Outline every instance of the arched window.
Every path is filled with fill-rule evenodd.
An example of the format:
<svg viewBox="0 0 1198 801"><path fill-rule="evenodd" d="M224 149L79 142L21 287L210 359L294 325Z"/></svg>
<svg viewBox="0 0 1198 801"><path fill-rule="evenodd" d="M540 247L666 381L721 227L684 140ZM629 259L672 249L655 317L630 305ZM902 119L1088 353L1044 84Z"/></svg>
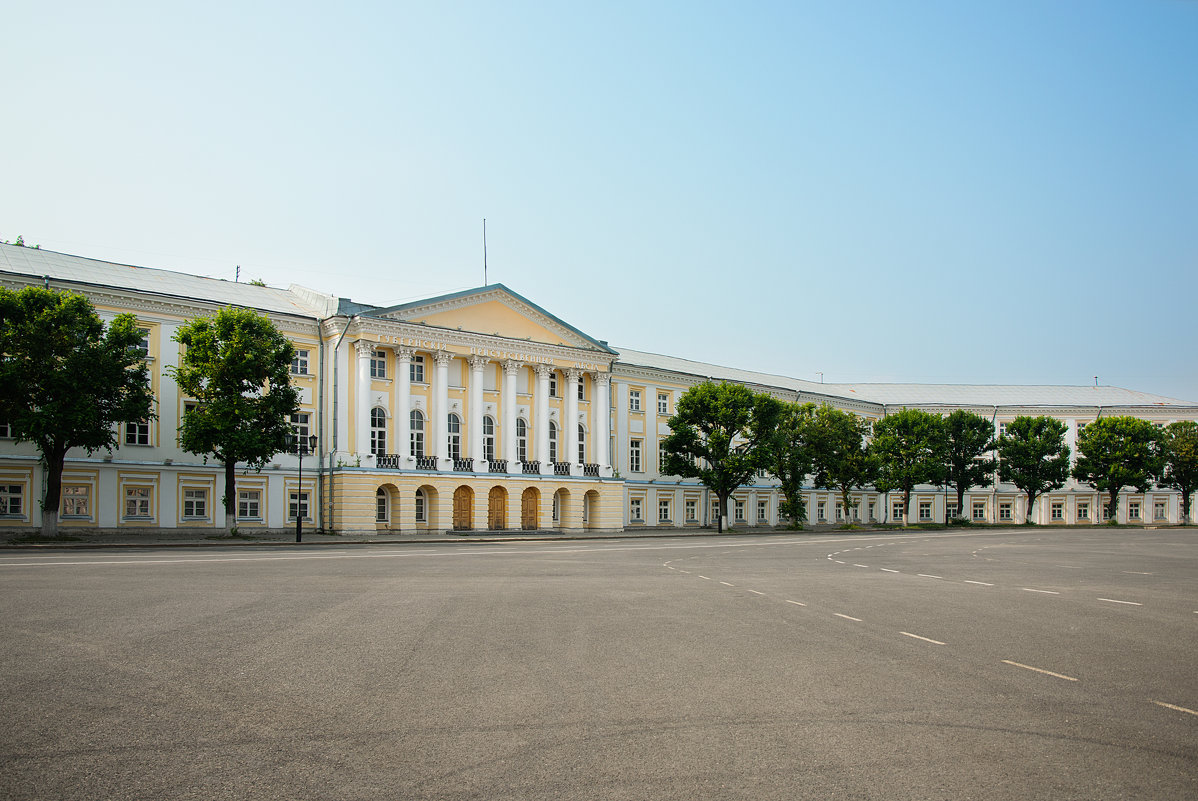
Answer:
<svg viewBox="0 0 1198 801"><path fill-rule="evenodd" d="M484 456L487 461L495 461L495 423L493 418L485 415L482 422L483 426L483 440Z"/></svg>
<svg viewBox="0 0 1198 801"><path fill-rule="evenodd" d="M552 499L552 522L560 522L561 512L561 494L555 493Z"/></svg>
<svg viewBox="0 0 1198 801"><path fill-rule="evenodd" d="M424 457L425 453L424 446L424 418L422 413L418 410L412 410L410 417L411 429L411 455L415 457Z"/></svg>
<svg viewBox="0 0 1198 801"><path fill-rule="evenodd" d="M389 498L389 493L384 489L380 487L376 493L376 522L387 522L389 519L389 511L390 507Z"/></svg>
<svg viewBox="0 0 1198 801"><path fill-rule="evenodd" d="M461 422L458 415L451 413L448 417L448 458L457 460L461 458Z"/></svg>
<svg viewBox="0 0 1198 801"><path fill-rule="evenodd" d="M427 510L425 493L423 489L417 489L415 495L415 520L418 522L427 522Z"/></svg>
<svg viewBox="0 0 1198 801"><path fill-rule="evenodd" d="M517 418L516 425L517 461L523 462L527 461L527 423L521 418Z"/></svg>
<svg viewBox="0 0 1198 801"><path fill-rule="evenodd" d="M383 409L376 407L370 411L370 452L376 456L380 456L386 454L386 414Z"/></svg>
<svg viewBox="0 0 1198 801"><path fill-rule="evenodd" d="M586 436L583 424L578 424L578 462L586 464L585 453L585 438Z"/></svg>
<svg viewBox="0 0 1198 801"><path fill-rule="evenodd" d="M549 461L555 464L558 460L558 432L556 423L550 420L549 425L548 439L549 441Z"/></svg>

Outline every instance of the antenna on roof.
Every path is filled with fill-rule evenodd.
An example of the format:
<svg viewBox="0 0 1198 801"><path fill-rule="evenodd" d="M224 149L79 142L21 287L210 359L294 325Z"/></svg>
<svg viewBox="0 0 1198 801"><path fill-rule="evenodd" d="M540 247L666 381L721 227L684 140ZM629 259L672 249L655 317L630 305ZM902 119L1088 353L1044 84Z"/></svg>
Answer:
<svg viewBox="0 0 1198 801"><path fill-rule="evenodd" d="M484 262L484 286L487 286L487 259L486 236L486 221L483 217L483 240Z"/></svg>
<svg viewBox="0 0 1198 801"><path fill-rule="evenodd" d="M1095 386L1097 389L1098 385L1098 376L1094 376Z"/></svg>
<svg viewBox="0 0 1198 801"><path fill-rule="evenodd" d="M239 283L240 277L240 265L236 266L235 278L235 282Z"/></svg>

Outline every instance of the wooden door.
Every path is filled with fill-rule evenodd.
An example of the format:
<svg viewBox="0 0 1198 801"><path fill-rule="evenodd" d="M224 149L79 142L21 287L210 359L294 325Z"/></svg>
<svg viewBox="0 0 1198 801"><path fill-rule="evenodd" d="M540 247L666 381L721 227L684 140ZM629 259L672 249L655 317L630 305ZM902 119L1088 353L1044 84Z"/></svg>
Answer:
<svg viewBox="0 0 1198 801"><path fill-rule="evenodd" d="M453 530L470 530L472 526L473 491L469 487L463 486L455 490L453 498Z"/></svg>
<svg viewBox="0 0 1198 801"><path fill-rule="evenodd" d="M489 491L488 502L488 528L491 530L502 530L506 528L506 492L500 487L494 487Z"/></svg>
<svg viewBox="0 0 1198 801"><path fill-rule="evenodd" d="M521 513L522 529L527 530L534 530L538 528L539 506L539 500L537 491L533 488L527 488L522 495Z"/></svg>

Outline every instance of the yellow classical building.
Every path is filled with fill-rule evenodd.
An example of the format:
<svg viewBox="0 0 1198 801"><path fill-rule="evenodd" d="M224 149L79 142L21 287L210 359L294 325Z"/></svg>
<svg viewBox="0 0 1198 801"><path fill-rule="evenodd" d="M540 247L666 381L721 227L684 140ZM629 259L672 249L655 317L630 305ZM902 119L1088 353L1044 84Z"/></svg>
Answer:
<svg viewBox="0 0 1198 801"><path fill-rule="evenodd" d="M826 402L873 420L904 406L942 412L965 407L1003 424L1020 414L1049 414L1068 422L1071 446L1083 425L1103 414L1129 414L1159 423L1198 419L1196 404L1115 387L996 387L889 384L821 384L607 346L501 284L390 307L372 306L297 286L279 290L0 244L0 284L11 290L34 284L86 294L105 318L128 311L138 318L156 402L155 419L123 423L113 452L68 454L59 525L95 529L290 528L298 518L326 531L340 533L541 530L563 532L649 527L680 528L710 525L718 511L711 495L695 481L661 474L660 447L678 399L690 386L705 380L738 382L785 400ZM291 423L302 436L317 436L316 452L303 458L282 453L262 471L239 470L236 485L236 520L225 520L219 467L180 449L176 432L190 399L181 396L167 369L178 362L177 327L229 304L265 313L297 348L291 374L302 404ZM42 467L31 443L15 443L6 424L0 420L0 527L40 526ZM946 513L994 523L1023 520L1022 496L1012 487L1000 485L967 494L964 508L955 510L956 496L938 487L919 488L909 512L915 520L943 520ZM1033 517L1045 524L1096 523L1104 507L1092 489L1072 484L1038 502ZM737 527L779 526L779 494L775 482L764 476L735 494L727 516ZM1128 493L1119 506L1123 522L1182 523L1177 492ZM866 522L898 519L904 513L896 498L865 489L854 496L853 518ZM807 490L811 523L836 523L841 513L830 492Z"/></svg>

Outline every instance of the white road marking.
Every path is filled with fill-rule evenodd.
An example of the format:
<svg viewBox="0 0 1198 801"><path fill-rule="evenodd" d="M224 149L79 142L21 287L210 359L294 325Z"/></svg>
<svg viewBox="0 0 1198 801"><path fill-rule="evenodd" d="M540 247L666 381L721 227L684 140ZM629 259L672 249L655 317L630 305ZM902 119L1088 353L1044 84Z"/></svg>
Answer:
<svg viewBox="0 0 1198 801"><path fill-rule="evenodd" d="M862 620L858 618L853 617L839 613L834 613L834 615L851 621L858 622L862 622Z"/></svg>
<svg viewBox="0 0 1198 801"><path fill-rule="evenodd" d="M807 605L804 603L788 599L786 602L794 605L803 606L805 607Z"/></svg>
<svg viewBox="0 0 1198 801"><path fill-rule="evenodd" d="M943 579L941 578L943 577L934 575L926 574L916 574L921 577L926 577L936 579Z"/></svg>
<svg viewBox="0 0 1198 801"><path fill-rule="evenodd" d="M1027 665L1009 660L1002 660L1003 663L1029 670L1066 680L1073 681L1078 681L1078 679L1051 671Z"/></svg>
<svg viewBox="0 0 1198 801"><path fill-rule="evenodd" d="M678 573L679 572L686 574L690 574L690 571L689 571L678 569Z"/></svg>
<svg viewBox="0 0 1198 801"><path fill-rule="evenodd" d="M845 562L840 560L832 560L839 564L845 564Z"/></svg>
<svg viewBox="0 0 1198 801"><path fill-rule="evenodd" d="M1021 588L1025 591L1047 594L1055 594L1059 595L1061 593L1054 591L1050 591L1038 589L1028 588Z"/></svg>
<svg viewBox="0 0 1198 801"><path fill-rule="evenodd" d="M1165 708L1193 715L1198 716L1198 711L1164 702L1154 700L1153 703Z"/></svg>
<svg viewBox="0 0 1198 801"><path fill-rule="evenodd" d="M984 586L994 586L994 584L978 581L969 580L965 580L964 583L967 583Z"/></svg>
<svg viewBox="0 0 1198 801"><path fill-rule="evenodd" d="M764 596L766 594L765 593L758 591L750 589L746 590L751 593L756 594L760 596Z"/></svg>
<svg viewBox="0 0 1198 801"><path fill-rule="evenodd" d="M879 569L885 572L895 573L899 573L900 571L892 569L885 568L881 568Z"/></svg>
<svg viewBox="0 0 1198 801"><path fill-rule="evenodd" d="M854 563L853 567L854 566L861 568L868 568L868 566L866 565L858 564Z"/></svg>
<svg viewBox="0 0 1198 801"><path fill-rule="evenodd" d="M925 637L904 631L900 631L900 634L920 640L939 645L945 645L946 643Z"/></svg>
<svg viewBox="0 0 1198 801"><path fill-rule="evenodd" d="M711 580L710 578L702 575L699 575L698 577L705 580Z"/></svg>
<svg viewBox="0 0 1198 801"><path fill-rule="evenodd" d="M1121 571L1125 574L1144 575L1153 575L1155 574L1150 572L1132 571Z"/></svg>
<svg viewBox="0 0 1198 801"><path fill-rule="evenodd" d="M1120 604L1142 606L1142 603L1123 600L1103 598L1098 598L1097 600Z"/></svg>
<svg viewBox="0 0 1198 801"><path fill-rule="evenodd" d="M732 587L736 586L735 585L724 581L720 581L719 583L725 586Z"/></svg>

